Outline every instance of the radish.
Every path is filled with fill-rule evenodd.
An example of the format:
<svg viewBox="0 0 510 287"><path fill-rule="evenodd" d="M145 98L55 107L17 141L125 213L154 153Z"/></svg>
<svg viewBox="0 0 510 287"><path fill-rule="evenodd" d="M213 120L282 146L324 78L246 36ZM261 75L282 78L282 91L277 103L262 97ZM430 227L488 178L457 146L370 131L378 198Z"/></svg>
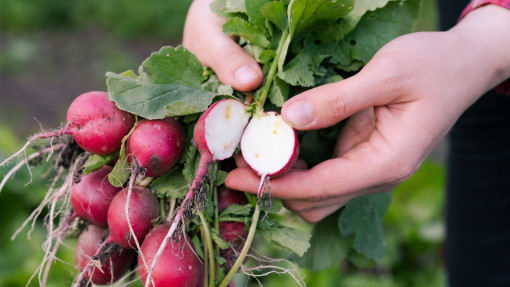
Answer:
<svg viewBox="0 0 510 287"><path fill-rule="evenodd" d="M107 219L108 209L113 198L122 188L116 188L110 184L107 177L113 168L109 166L103 166L102 168L82 177L81 178L79 183L73 185L71 191L70 200L76 214L82 218L96 225L103 226L107 226Z"/></svg>
<svg viewBox="0 0 510 287"><path fill-rule="evenodd" d="M134 123L134 117L132 114L119 110L114 103L109 100L106 92L93 91L81 95L74 100L67 111L67 118L68 126L65 133L71 134L77 143L85 150L94 154L104 155L112 153L120 148L123 137L129 133Z"/></svg>
<svg viewBox="0 0 510 287"><path fill-rule="evenodd" d="M270 177L276 177L281 176L290 170L296 161L299 150L299 142L295 130L284 122L281 116L274 111L255 114L246 128L241 139L241 150L243 157L248 165L261 177L261 181L258 191L259 197L266 181Z"/></svg>
<svg viewBox="0 0 510 287"><path fill-rule="evenodd" d="M248 201L245 194L243 192L235 190L228 188L224 185L222 185L217 189L218 199L218 211L220 212L227 208L229 205L234 204L243 205L248 204Z"/></svg>
<svg viewBox="0 0 510 287"><path fill-rule="evenodd" d="M223 238L226 241L230 243L231 247L227 249L220 250L220 255L228 262L226 263L228 268L232 267L242 247L248 232L245 228L245 223L241 222L220 221L219 224L219 233ZM218 212L222 211L232 204L244 205L248 203L248 201L244 193L242 192L227 188L227 187L223 185L219 187L217 192L218 196Z"/></svg>
<svg viewBox="0 0 510 287"><path fill-rule="evenodd" d="M181 127L174 118L167 118L160 120L150 120L144 119L139 122L130 136L127 141L127 152L130 163L135 159L140 167L145 170L145 176L152 177L156 177L164 174L170 170L179 159L183 152L184 146L184 133Z"/></svg>
<svg viewBox="0 0 510 287"><path fill-rule="evenodd" d="M158 261L158 263L152 271L152 279L156 287L170 286L175 287L191 287L200 286L203 271L202 264L191 244L191 239L186 234L178 239L172 238L170 243L164 249ZM141 253L145 256L148 266L151 265L170 227L167 223L156 227L147 235L141 247ZM142 261L139 255L138 263L140 278L143 283L147 280L148 272L146 266Z"/></svg>
<svg viewBox="0 0 510 287"><path fill-rule="evenodd" d="M110 101L106 92L96 91L91 91L83 94L77 97L71 104L67 112L67 123L63 128L49 132L37 134L29 138L24 146L17 152L2 162L0 166L4 165L13 158L21 154L35 141L41 139L59 137L67 134L71 135L80 147L89 152L95 154L104 155L112 153L120 148L123 137L128 134L132 127L135 119L132 114L119 110L114 103Z"/></svg>
<svg viewBox="0 0 510 287"><path fill-rule="evenodd" d="M130 194L128 188L124 189L115 196L112 201L108 210L107 218L110 231L110 235L108 241L112 241L125 248L135 248L138 244L138 242L142 242L146 235L150 230L154 222L159 217L159 203L155 195L149 189L135 186ZM129 215L129 220L126 216Z"/></svg>
<svg viewBox="0 0 510 287"><path fill-rule="evenodd" d="M84 277L78 280L77 284L81 286L83 281L90 282L94 284L108 284L113 282L120 278L128 269L136 257L136 253L132 250L124 249L118 246L110 246L114 249L103 253L97 254L107 233L107 229L93 225L89 225L81 234L78 240L75 251L75 259L77 267L83 273L78 277Z"/></svg>
<svg viewBox="0 0 510 287"><path fill-rule="evenodd" d="M225 99L215 103L201 115L195 127L194 134L194 140L196 141L198 149L202 157L206 156L211 157L213 161L222 160L231 157L239 143L242 133L248 122L250 116L246 109L246 105L237 100L231 99Z"/></svg>
<svg viewBox="0 0 510 287"><path fill-rule="evenodd" d="M249 120L250 116L247 110L247 106L238 100L234 99L223 99L210 106L200 117L195 125L194 134L194 140L200 154L200 161L194 178L177 214L176 214L170 227L158 251L154 256L145 282L145 286L149 286L149 281L152 276L152 272L167 243L172 236L189 206L196 192L200 190L202 182L206 175L210 165L215 161L225 159L231 157L239 143L244 130Z"/></svg>

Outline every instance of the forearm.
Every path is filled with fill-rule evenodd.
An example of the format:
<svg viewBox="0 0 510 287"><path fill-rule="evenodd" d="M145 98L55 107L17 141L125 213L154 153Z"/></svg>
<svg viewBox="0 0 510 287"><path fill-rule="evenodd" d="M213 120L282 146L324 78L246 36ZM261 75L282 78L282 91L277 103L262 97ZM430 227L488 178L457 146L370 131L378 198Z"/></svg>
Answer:
<svg viewBox="0 0 510 287"><path fill-rule="evenodd" d="M493 88L504 81L510 78L510 10L494 5L487 5L476 9L465 15L459 23L447 32L459 36L462 40L464 44L459 49L458 53L469 53L469 61L467 67L473 69L472 78L468 79L480 89L479 93L481 94Z"/></svg>

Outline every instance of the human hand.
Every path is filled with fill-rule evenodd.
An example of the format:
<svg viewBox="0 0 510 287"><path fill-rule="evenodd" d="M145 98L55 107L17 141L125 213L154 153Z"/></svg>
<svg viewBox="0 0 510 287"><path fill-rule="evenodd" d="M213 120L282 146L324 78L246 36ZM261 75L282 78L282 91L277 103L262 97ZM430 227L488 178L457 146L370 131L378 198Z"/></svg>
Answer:
<svg viewBox="0 0 510 287"><path fill-rule="evenodd" d="M257 62L253 59L229 36L223 33L222 26L225 20L213 13L210 8L210 4L213 0L195 0L191 5L188 13L184 29L183 42L183 46L195 54L202 63L215 71L222 83L230 85L235 89L239 91L246 92L256 89L262 82L263 78L263 74Z"/></svg>
<svg viewBox="0 0 510 287"><path fill-rule="evenodd" d="M349 118L340 136L332 159L305 170L295 169L283 177L271 180L271 190L273 195L283 200L285 206L310 222L318 221L338 209L354 197L372 193L390 190L411 176L464 110L468 107L484 92L510 76L510 55L504 51L510 44L510 34L503 27L508 27L510 19L507 10L489 5L471 12L459 25L447 32L414 33L398 38L384 46L358 74L346 80L316 88L296 96L288 101L282 109L283 118L297 129L305 130L323 128ZM241 158L237 158L238 168L227 175L226 184L232 188L253 193L257 190L259 179L245 164ZM218 75L227 81L232 79L232 70L219 65L215 68L213 62L208 62L216 53L212 51L203 51L199 44L193 52L200 54L199 59L214 69ZM232 53L236 66L252 62Z"/></svg>

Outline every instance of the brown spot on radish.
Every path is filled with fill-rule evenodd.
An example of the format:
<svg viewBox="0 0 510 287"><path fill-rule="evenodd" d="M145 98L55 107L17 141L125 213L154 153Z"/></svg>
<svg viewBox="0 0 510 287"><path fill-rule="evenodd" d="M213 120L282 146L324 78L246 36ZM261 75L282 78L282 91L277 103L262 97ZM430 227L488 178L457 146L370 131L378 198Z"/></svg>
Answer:
<svg viewBox="0 0 510 287"><path fill-rule="evenodd" d="M231 112L232 108L229 104L225 109L225 117L226 119L230 119L231 118L232 110Z"/></svg>
<svg viewBox="0 0 510 287"><path fill-rule="evenodd" d="M255 153L255 157L258 158L259 156L259 154L257 153Z"/></svg>
<svg viewBox="0 0 510 287"><path fill-rule="evenodd" d="M281 120L279 120L275 122L274 128L272 132L272 134L276 135L278 130L281 126L282 124Z"/></svg>
<svg viewBox="0 0 510 287"><path fill-rule="evenodd" d="M228 143L224 145L224 150L227 151L230 147L230 143L229 145Z"/></svg>

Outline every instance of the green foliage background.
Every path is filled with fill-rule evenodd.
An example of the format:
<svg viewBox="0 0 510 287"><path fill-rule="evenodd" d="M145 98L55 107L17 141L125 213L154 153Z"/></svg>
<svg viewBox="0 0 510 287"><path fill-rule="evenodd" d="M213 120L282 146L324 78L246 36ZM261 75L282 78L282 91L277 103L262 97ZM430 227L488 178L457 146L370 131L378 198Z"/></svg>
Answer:
<svg viewBox="0 0 510 287"><path fill-rule="evenodd" d="M39 58L37 53L42 45L38 33L62 35L99 33L105 35L102 39L100 65L93 70L82 69L104 86L104 71L111 70L119 72L136 66L138 62L133 55L121 49L125 41L160 41L164 39L180 40L185 15L191 0L89 0L85 1L71 0L67 1L51 0L3 0L0 12L0 76L27 73L32 65L44 65L34 62ZM384 219L386 250L384 258L378 265L358 268L347 262L339 262L333 267L320 271L300 270L308 286L446 286L442 252L444 233L442 208L444 189L444 167L440 160L427 160L413 177L395 190L390 208ZM40 219L31 234L31 239L27 240L27 228L12 242L10 237L42 199L49 183L43 176L46 170L44 165L28 172L26 168L16 174L0 195L0 286L24 286L31 274L35 271L43 256L41 245L47 235ZM0 160L21 147L26 132L35 129L22 124L17 124L0 117ZM57 263L53 267L49 286L69 286L75 271L73 264ZM435 2L427 0L422 8L423 16L417 27L418 30L432 30L436 28ZM285 284L293 286L289 276L271 275L262 281L265 286L281 286ZM62 249L58 256L66 262L73 262L73 239L67 241L68 247ZM294 217L282 218L304 230L311 230L311 226ZM286 257L281 252L259 244L262 254L270 254L275 257ZM236 282L243 284L247 278L237 275ZM0 169L0 178L6 173L7 167ZM66 105L61 105L60 109L65 113ZM30 286L38 286L36 278ZM74 57L71 49L67 58Z"/></svg>

